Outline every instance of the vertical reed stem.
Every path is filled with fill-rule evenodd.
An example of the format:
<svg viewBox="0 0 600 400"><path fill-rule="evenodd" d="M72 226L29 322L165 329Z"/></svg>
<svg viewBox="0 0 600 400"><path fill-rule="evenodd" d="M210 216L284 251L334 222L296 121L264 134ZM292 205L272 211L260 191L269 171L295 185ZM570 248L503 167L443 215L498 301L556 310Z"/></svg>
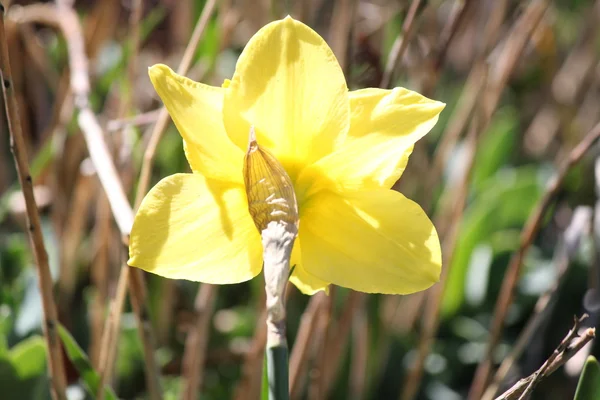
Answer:
<svg viewBox="0 0 600 400"><path fill-rule="evenodd" d="M0 76L5 106L12 151L17 172L25 201L28 229L28 235L32 246L36 264L43 309L44 320L42 326L46 343L46 351L52 398L56 400L66 400L66 380L64 368L62 350L57 333L58 324L56 306L54 302L52 283L48 259L41 230L40 218L34 196L32 179L29 168L25 143L23 138L17 103L12 86L12 78L4 22L5 7L0 4L0 11L2 15L0 19Z"/></svg>

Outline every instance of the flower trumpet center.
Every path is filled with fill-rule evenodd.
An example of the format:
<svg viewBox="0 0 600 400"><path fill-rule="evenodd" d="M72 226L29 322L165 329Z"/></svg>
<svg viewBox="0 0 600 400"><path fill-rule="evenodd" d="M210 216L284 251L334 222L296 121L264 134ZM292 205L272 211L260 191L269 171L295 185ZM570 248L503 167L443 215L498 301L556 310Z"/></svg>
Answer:
<svg viewBox="0 0 600 400"><path fill-rule="evenodd" d="M244 160L243 173L249 212L258 230L262 233L272 221L282 223L293 232L297 232L299 219L297 202L292 181L279 161L265 149L259 147L254 129L252 126L250 130L248 149Z"/></svg>

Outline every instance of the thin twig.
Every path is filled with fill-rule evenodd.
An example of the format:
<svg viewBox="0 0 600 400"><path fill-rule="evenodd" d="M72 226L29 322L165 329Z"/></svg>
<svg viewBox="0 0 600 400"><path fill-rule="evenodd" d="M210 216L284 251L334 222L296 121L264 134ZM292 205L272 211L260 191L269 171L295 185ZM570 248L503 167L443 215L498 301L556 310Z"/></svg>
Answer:
<svg viewBox="0 0 600 400"><path fill-rule="evenodd" d="M444 64L449 47L463 21L468 13L472 4L473 4L471 0L464 0L462 1L456 1L454 7L448 20L441 33L439 44L436 51L433 64L435 72L439 71Z"/></svg>
<svg viewBox="0 0 600 400"><path fill-rule="evenodd" d="M89 75L83 35L79 18L73 9L64 5L54 6L50 4L34 4L27 7L29 12L18 14L22 18L16 20L21 23L34 22L39 22L58 27L62 32L67 43L70 72L70 84L75 100L75 105L79 110L77 120L84 137L91 159L110 204L113 215L125 242L129 234L133 221L133 211L127 199L126 195L104 138L102 130L95 115L91 109L89 101L90 87ZM148 313L144 308L145 293L143 284L130 285L130 290L141 290L140 294L131 292L132 302L135 310L144 351L145 363L149 393L151 399L161 399L160 381L156 364L153 353L154 341L148 326ZM134 270L133 274L141 274L141 270ZM114 339L119 335L115 334L109 337ZM103 359L110 360L109 356ZM122 305L117 309L122 309Z"/></svg>
<svg viewBox="0 0 600 400"><path fill-rule="evenodd" d="M328 398L338 373L345 354L344 350L348 346L354 318L359 308L364 307L367 297L365 293L354 291L350 292L341 313L335 329L331 329L327 338L325 357L326 363L322 373L325 375L325 398Z"/></svg>
<svg viewBox="0 0 600 400"><path fill-rule="evenodd" d="M148 189L150 178L150 174L155 153L159 142L166 127L169 116L164 106L160 112L147 149L145 153L135 199L135 208L137 209ZM209 0L206 4L204 8L183 56L182 60L178 69L178 73L185 74L191 65L192 60L208 22L216 4L216 0ZM129 274L123 270L119 277L118 287L123 283L121 281L127 282L129 278ZM131 276L132 280L139 280L142 276L140 270L134 269ZM140 306L144 304L143 298L131 292L132 300L136 299L141 303ZM130 289L137 287L143 288L143 285L137 285L130 283ZM122 310L122 303L116 307ZM117 343L112 343L113 348Z"/></svg>
<svg viewBox="0 0 600 400"><path fill-rule="evenodd" d="M538 370L526 378L520 380L512 387L495 400L526 400L537 383L551 374L564 364L595 337L595 328L587 328L580 337L577 333L581 323L588 316L584 314L581 318L576 319L573 327L568 333L551 355Z"/></svg>
<svg viewBox="0 0 600 400"><path fill-rule="evenodd" d="M104 394L104 388L111 378L114 365L117 348L117 338L121 328L121 315L127 292L127 285L128 279L119 279L118 282L115 296L110 305L109 314L106 318L101 339L99 354L99 366L100 384L98 388L97 398L101 400ZM120 276L124 274L129 274L130 268L124 264L120 271Z"/></svg>
<svg viewBox="0 0 600 400"><path fill-rule="evenodd" d="M250 349L246 354L241 369L241 377L235 391L233 399L238 400L244 400L255 399L260 396L260 385L261 381L263 360L267 338L266 315L266 309L263 296L263 301L261 303L262 309L259 316L256 321L256 327Z"/></svg>
<svg viewBox="0 0 600 400"><path fill-rule="evenodd" d="M549 5L548 0L532 0L521 16L512 27L504 45L504 50L499 57L490 64L494 67L490 71L490 78L489 82L490 86L486 90L486 97L484 101L485 118L489 119L496 109L509 79L522 56L526 46L530 40L547 9ZM491 30L486 29L486 38L492 39L498 34Z"/></svg>
<svg viewBox="0 0 600 400"><path fill-rule="evenodd" d="M147 297L144 276L141 270L134 267L127 267L131 272L129 283L129 291L131 304L135 314L142 345L144 357L144 367L147 381L148 395L151 400L158 400L162 399L162 393L159 369L154 357L155 343L150 319L146 301Z"/></svg>
<svg viewBox="0 0 600 400"><path fill-rule="evenodd" d="M110 242L111 238L112 219L110 213L110 206L106 197L100 190L94 190L97 197L95 208L93 239L96 252L95 256L91 265L91 279L93 286L97 289L90 311L90 328L91 334L89 355L93 366L100 372L100 365L106 365L106 362L101 360L101 356L106 357L100 353L104 337L103 333L106 331L105 324L110 320L106 316L106 310L109 296L108 292L109 288L108 280L109 274ZM105 379L100 387L104 387Z"/></svg>
<svg viewBox="0 0 600 400"><path fill-rule="evenodd" d="M369 354L369 327L365 296L363 300L356 310L353 318L352 329L352 355L350 367L350 374L348 390L350 394L349 400L358 400L366 398L368 362Z"/></svg>
<svg viewBox="0 0 600 400"><path fill-rule="evenodd" d="M121 328L121 316L127 292L127 286L130 279L119 279L117 283L117 288L115 297L111 300L108 319L107 317L105 321L99 351L99 361L100 379L101 383L96 397L102 399L104 394L103 391L105 386L112 377L115 360L118 344L118 339ZM142 4L141 0L134 0L132 3L132 10L129 20L129 28L131 52L130 53L128 67L128 79L130 86L124 99L121 103L119 115L127 115L133 107L133 99L134 85L137 69L137 61L139 49L140 36L139 29L142 12ZM119 277L130 274L130 267L126 265L126 260L122 261ZM155 388L150 392L156 392Z"/></svg>
<svg viewBox="0 0 600 400"><path fill-rule="evenodd" d="M519 400L524 400L528 398L541 379L547 372L550 365L567 350L572 340L578 336L577 332L582 321L589 316L585 313L581 318L575 319L573 328L568 332L566 336L550 356L535 373L531 375L531 379L519 397ZM590 339L594 337L594 334L585 336L590 336Z"/></svg>
<svg viewBox="0 0 600 400"><path fill-rule="evenodd" d="M59 28L62 32L67 42L70 71L71 69L70 80L71 89L75 97L75 105L80 111L78 118L78 122L83 133L88 149L95 149L90 152L90 157L95 167L99 178L109 200L114 218L122 235L127 236L130 231L133 220L133 213L130 206L113 163L100 127L95 116L89 107L89 98L90 86L87 61L83 36L80 23L78 17L71 8L57 7L51 4L33 4L26 7L26 13L24 9L10 16L18 23L41 23Z"/></svg>
<svg viewBox="0 0 600 400"><path fill-rule="evenodd" d="M160 109L156 109L151 111L129 117L122 118L111 120L107 123L106 127L106 131L110 133L111 132L119 131L127 127L142 126L151 124L157 121L157 119L160 113Z"/></svg>
<svg viewBox="0 0 600 400"><path fill-rule="evenodd" d="M497 40L497 34L503 21L506 5L504 1L496 3L497 8L490 14L491 21L481 28L485 31L480 45L477 65L472 73L472 77L483 76L482 83L478 92L465 106L465 118L460 118L465 122L471 108L478 104L481 110L475 117L480 121L471 127L479 132L485 132L488 128L501 96L510 76L514 70L528 40L544 12L547 5L543 0L534 0L519 19L515 22L513 31L506 41L500 54L498 63L490 70L485 61ZM446 220L454 221L441 227L440 232L443 236L443 252L446 265L442 272L441 282L429 293L425 317L424 330L419 343L419 356L412 372L408 375L402 398L411 400L416 394L421 378L425 358L434 340L439 324L439 311L445 288L446 279L456 243L457 231L466 200L467 190L467 181L463 181L457 200L450 211L452 218ZM472 166L473 159L469 162ZM456 134L460 133L461 127ZM482 73L478 73L478 68Z"/></svg>
<svg viewBox="0 0 600 400"><path fill-rule="evenodd" d="M90 155L110 204L113 214L124 240L128 237L133 221L133 210L128 202L121 182L111 157L102 131L95 115L89 107L89 92L90 88L88 68L81 27L78 17L71 8L58 8L60 16L59 20L68 45L72 89L75 96L75 104L79 109L78 122L85 139ZM138 324L144 355L149 398L156 399L162 398L158 369L154 356L154 339L149 328L148 313L145 309L145 296L143 282L129 284L131 298ZM116 346L118 331L109 336L109 346ZM144 281L140 270L135 270L130 273L139 281ZM122 311L122 304L114 307ZM122 271L121 276L129 274ZM108 370L105 365L103 371ZM119 327L118 323L112 326Z"/></svg>
<svg viewBox="0 0 600 400"><path fill-rule="evenodd" d="M308 361L312 343L314 338L314 334L319 320L319 315L326 303L326 294L321 292L312 296L306 308L301 317L300 325L296 337L290 357L289 369L290 371L290 399L296 399L300 398L301 394L303 376L308 365Z"/></svg>
<svg viewBox="0 0 600 400"><path fill-rule="evenodd" d="M137 79L139 51L140 45L140 25L143 9L143 4L142 0L133 0L130 7L132 7L129 20L129 30L131 51L128 61L127 76L128 74L129 88L125 100L121 107L126 112L124 113L135 112L134 103L135 83Z"/></svg>
<svg viewBox="0 0 600 400"><path fill-rule="evenodd" d="M424 315L423 329L420 335L417 357L412 369L405 379L400 399L411 400L417 395L423 373L425 362L438 330L440 321L439 314L443 297L445 291L448 271L452 261L459 234L459 230L469 191L469 184L482 131L481 126L480 116L476 115L471 124L467 138L468 144L468 152L464 174L456 190L456 199L450 216L449 231L445 233L442 245L442 257L446 264L442 271L441 281L428 292ZM486 73L483 71L483 82L486 83ZM484 91L480 90L476 98ZM485 65L481 69L486 70Z"/></svg>
<svg viewBox="0 0 600 400"><path fill-rule="evenodd" d="M434 197L433 193L436 186L440 183L444 170L446 164L461 135L468 123L477 103L478 98L481 94L481 89L485 87L485 79L482 73L485 69L474 66L471 70L464 85L455 110L451 116L444 133L436 147L430 169L425 182L425 194L423 197L423 205L424 209L431 209Z"/></svg>
<svg viewBox="0 0 600 400"><path fill-rule="evenodd" d="M152 165L158 145L167 125L169 118L166 108L162 107L160 111L149 142L148 147L145 152L136 194L134 202L136 210L139 206L143 198L147 192L150 180ZM216 0L209 0L206 4L192 34L190 41L187 46L177 72L184 75L189 69L195 53L202 37L206 27L215 7ZM125 280L126 283L129 278L129 273L121 270L118 286L121 286L121 280ZM132 274L142 274L140 270L135 269ZM122 304L115 306L121 310L123 305ZM115 343L111 343L110 346L115 346Z"/></svg>
<svg viewBox="0 0 600 400"><path fill-rule="evenodd" d="M213 312L217 291L217 286L206 284L201 284L196 296L194 308L195 314L195 322L191 327L186 339L183 362L184 389L181 398L185 400L194 400L198 398L198 392L201 388L203 375L204 363L206 356L206 347L208 342L208 338L210 323L210 318Z"/></svg>
<svg viewBox="0 0 600 400"><path fill-rule="evenodd" d="M352 35L355 24L356 10L358 5L356 0L339 0L335 2L332 14L331 25L329 32L328 41L346 76L350 76L351 64L352 59L351 54L351 48L353 44Z"/></svg>
<svg viewBox="0 0 600 400"><path fill-rule="evenodd" d="M521 235L519 248L510 261L505 274L493 316L490 332L490 338L486 350L485 358L479 366L471 391L470 398L475 399L480 399L487 384L492 367L492 357L501 334L508 309L513 299L515 288L519 278L524 257L536 236L542 224L542 220L560 189L570 168L575 165L600 137L600 123L594 127L570 153L557 172L550 180L545 193L528 219Z"/></svg>
<svg viewBox="0 0 600 400"><path fill-rule="evenodd" d="M539 297L534 308L534 313L520 333L518 338L507 357L503 360L494 377L492 384L487 388L481 400L492 400L496 394L500 385L516 361L520 356L533 337L535 333L549 316L556 301L559 289L564 281L563 279L569 268L571 261L577 253L581 239L586 233L592 222L592 213L589 207L580 206L575 211L571 222L569 226L565 231L562 242L557 249L555 260L557 267L558 273L553 286L546 291L543 295Z"/></svg>
<svg viewBox="0 0 600 400"><path fill-rule="evenodd" d="M339 289L331 284L329 295L325 300L325 303L319 315L317 322L316 333L314 339L316 351L316 355L314 364L310 372L310 380L308 390L308 400L321 400L327 398L326 391L326 381L327 357L329 338L332 337L333 323L332 325L334 300Z"/></svg>
<svg viewBox="0 0 600 400"><path fill-rule="evenodd" d="M412 37L414 30L414 22L416 13L422 0L412 0L411 4L403 24L402 31L394 41L384 72L384 73L380 87L385 88L389 87L393 78L393 75L405 52Z"/></svg>
<svg viewBox="0 0 600 400"><path fill-rule="evenodd" d="M140 174L137 191L135 199L135 208L137 209L143 198L147 192L150 180L152 166L157 148L169 121L169 115L164 105L160 111L157 121L153 129L148 145L145 152ZM177 70L177 74L185 75L191 66L193 58L209 20L215 8L216 0L208 0L205 5L198 21L195 27L190 40L186 48L182 59Z"/></svg>
<svg viewBox="0 0 600 400"><path fill-rule="evenodd" d="M0 74L12 151L17 172L25 200L28 225L28 235L33 249L38 275L38 282L41 295L44 318L42 326L46 343L46 352L48 363L48 372L51 384L52 397L56 400L66 400L66 380L64 368L62 350L56 329L58 325L57 314L52 291L52 281L47 254L42 234L40 218L34 196L32 179L30 173L27 156L16 99L13 92L12 77L4 24L4 8L0 3L0 11L2 15L0 19Z"/></svg>

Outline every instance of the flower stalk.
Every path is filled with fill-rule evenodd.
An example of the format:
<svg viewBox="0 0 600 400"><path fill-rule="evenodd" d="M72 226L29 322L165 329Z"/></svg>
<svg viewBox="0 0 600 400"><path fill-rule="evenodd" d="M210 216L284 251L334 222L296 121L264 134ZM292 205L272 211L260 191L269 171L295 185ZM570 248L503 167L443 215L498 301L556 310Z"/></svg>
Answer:
<svg viewBox="0 0 600 400"><path fill-rule="evenodd" d="M262 239L267 315L267 365L269 396L271 400L289 399L288 356L284 295L289 275L291 254L298 231L298 208L292 182L285 170L274 156L258 145L254 128L251 126L248 147L244 162L244 180L248 202L249 211Z"/></svg>

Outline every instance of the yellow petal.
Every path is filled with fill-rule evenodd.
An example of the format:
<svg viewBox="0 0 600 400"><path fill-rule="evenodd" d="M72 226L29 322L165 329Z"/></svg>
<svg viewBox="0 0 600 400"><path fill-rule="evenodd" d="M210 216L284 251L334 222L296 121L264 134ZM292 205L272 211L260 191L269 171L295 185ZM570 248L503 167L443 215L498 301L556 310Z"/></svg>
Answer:
<svg viewBox="0 0 600 400"><path fill-rule="evenodd" d="M435 228L419 206L399 193L391 190L377 190L354 193L350 198L327 192L323 192L313 197L302 213L299 236L302 244L301 253L303 265L307 272L327 282L360 291L371 293L406 294L426 289L438 281L441 269L441 253L439 240Z"/></svg>
<svg viewBox="0 0 600 400"><path fill-rule="evenodd" d="M352 191L370 189L390 188L399 179L405 168L414 143L430 131L437 121L440 113L445 105L439 102L428 99L417 93L403 88L396 88L392 90L368 89L350 92L351 124L347 139L337 151L322 159L304 171L298 181L298 187L310 187L309 194L324 188L342 191Z"/></svg>
<svg viewBox="0 0 600 400"><path fill-rule="evenodd" d="M135 218L130 239L130 257L128 264L168 278L189 280L217 284L235 283L249 280L258 274L262 267L262 246L260 236L249 214L243 186L234 184L206 179L199 174L176 174L163 179L145 197Z"/></svg>
<svg viewBox="0 0 600 400"><path fill-rule="evenodd" d="M255 126L258 142L272 152L286 169L293 181L300 167L318 159L332 151L338 141L345 137L349 124L349 105L347 87L343 73L332 51L318 34L302 23L288 18L268 24L253 36L238 60L235 73L226 92L223 110L226 129L233 142L245 150L247 146L250 125Z"/></svg>
<svg viewBox="0 0 600 400"><path fill-rule="evenodd" d="M328 293L328 283L312 275L306 271L302 263L300 246L300 238L298 237L295 241L291 259L290 266L294 268L289 280L303 293L307 295L312 295L322 290Z"/></svg>
<svg viewBox="0 0 600 400"><path fill-rule="evenodd" d="M161 98L176 126L184 140L184 147L188 160L193 171L202 173L206 177L234 182L242 182L242 174L243 152L233 144L225 132L222 115L223 98L225 89L206 85L198 83L177 74L165 65L157 64L149 69L150 78L158 94Z"/></svg>

